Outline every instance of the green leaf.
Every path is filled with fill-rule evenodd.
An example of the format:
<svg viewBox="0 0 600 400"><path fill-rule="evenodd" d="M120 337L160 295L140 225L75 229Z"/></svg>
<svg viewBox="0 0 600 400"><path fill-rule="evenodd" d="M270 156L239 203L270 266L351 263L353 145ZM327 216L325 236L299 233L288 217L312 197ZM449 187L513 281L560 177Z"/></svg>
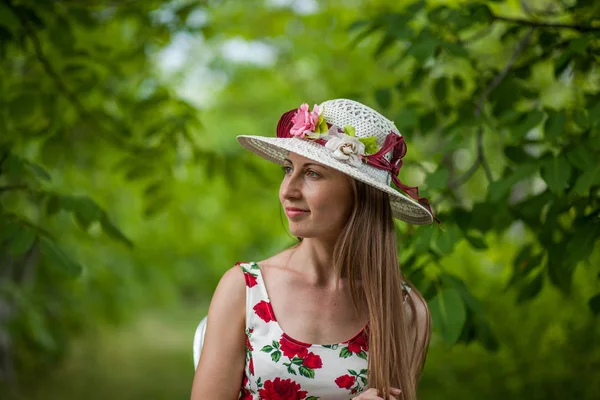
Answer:
<svg viewBox="0 0 600 400"><path fill-rule="evenodd" d="M124 243L125 244L130 247L134 247L132 241L125 236L118 227L113 224L110 220L106 214L101 218L100 222L104 232L109 236Z"/></svg>
<svg viewBox="0 0 600 400"><path fill-rule="evenodd" d="M589 128L590 124L587 115L586 111L578 108L578 109L573 110L572 119L573 117L573 122L580 128L584 130Z"/></svg>
<svg viewBox="0 0 600 400"><path fill-rule="evenodd" d="M448 91L448 79L444 77L437 80L434 85L434 93L436 98L439 103L445 103Z"/></svg>
<svg viewBox="0 0 600 400"><path fill-rule="evenodd" d="M504 152L507 158L512 161L516 163L523 163L532 159L532 156L526 153L523 146L508 146L504 148Z"/></svg>
<svg viewBox="0 0 600 400"><path fill-rule="evenodd" d="M523 164L518 166L514 172L505 178L494 181L488 187L488 194L491 202L495 203L505 197L516 183L534 174L537 170L537 166L534 164Z"/></svg>
<svg viewBox="0 0 600 400"><path fill-rule="evenodd" d="M299 371L300 375L311 379L314 379L315 373L313 369L308 368L304 366L300 366L299 369Z"/></svg>
<svg viewBox="0 0 600 400"><path fill-rule="evenodd" d="M272 361L276 362L277 363L280 359L282 355L282 352L280 351L274 351L271 355Z"/></svg>
<svg viewBox="0 0 600 400"><path fill-rule="evenodd" d="M424 114L419 117L418 123L421 133L426 134L424 135L431 133L437 125L437 116L434 110L430 112L425 114Z"/></svg>
<svg viewBox="0 0 600 400"><path fill-rule="evenodd" d="M575 148L567 153L566 156L571 165L583 171L594 168L596 164L595 159L595 155L591 152L587 146L580 144Z"/></svg>
<svg viewBox="0 0 600 400"><path fill-rule="evenodd" d="M423 64L431 57L432 57L438 45L438 41L434 39L426 39L414 42L405 54L410 55L416 59L419 64Z"/></svg>
<svg viewBox="0 0 600 400"><path fill-rule="evenodd" d="M449 172L446 166L440 166L436 171L428 175L425 180L426 185L430 189L445 189L448 185L448 180Z"/></svg>
<svg viewBox="0 0 600 400"><path fill-rule="evenodd" d="M487 5L479 3L473 3L467 7L469 13L471 18L475 21L483 23L491 23L493 20L493 15L491 11Z"/></svg>
<svg viewBox="0 0 600 400"><path fill-rule="evenodd" d="M265 345L261 350L261 352L265 352L268 353L272 352L274 348L273 347L269 345Z"/></svg>
<svg viewBox="0 0 600 400"><path fill-rule="evenodd" d="M164 210L168 205L171 201L171 198L165 195L160 197L156 198L149 202L144 211L144 215L147 217L152 217Z"/></svg>
<svg viewBox="0 0 600 400"><path fill-rule="evenodd" d="M521 303L530 300L538 295L541 290L543 286L543 274L539 273L536 277L526 284L521 287L517 298L517 302Z"/></svg>
<svg viewBox="0 0 600 400"><path fill-rule="evenodd" d="M367 353L363 350L362 350L356 355L360 358L366 360L368 359Z"/></svg>
<svg viewBox="0 0 600 400"><path fill-rule="evenodd" d="M516 126L512 128L511 134L515 139L519 140L525 137L525 136L529 131L537 126L542 121L544 117L544 113L539 110L534 110L526 115Z"/></svg>
<svg viewBox="0 0 600 400"><path fill-rule="evenodd" d="M36 239L36 235L30 228L26 226L20 225L17 230L13 235L10 242L9 247L9 252L12 256L16 257L21 255L28 251L31 247Z"/></svg>
<svg viewBox="0 0 600 400"><path fill-rule="evenodd" d="M154 170L146 165L136 165L129 169L125 175L126 179L131 180L137 180L146 178L154 175Z"/></svg>
<svg viewBox="0 0 600 400"><path fill-rule="evenodd" d="M595 295L588 301L588 304L590 308L594 315L595 316L599 315L600 313L600 293L599 293Z"/></svg>
<svg viewBox="0 0 600 400"><path fill-rule="evenodd" d="M456 43L442 42L441 46L448 51L448 52L457 57L468 58L469 54L467 49L462 45ZM462 90L462 87L458 88ZM461 83L462 85L462 81L461 79Z"/></svg>
<svg viewBox="0 0 600 400"><path fill-rule="evenodd" d="M16 221L12 219L6 220L4 215L0 215L3 218L0 218L0 244L1 244L17 235L17 234L21 229L21 225Z"/></svg>
<svg viewBox="0 0 600 400"><path fill-rule="evenodd" d="M585 57L587 54L586 50L592 38L591 36L587 35L579 37L578 37L574 39L569 42L569 48L573 53L578 54Z"/></svg>
<svg viewBox="0 0 600 400"><path fill-rule="evenodd" d="M576 265L567 264L565 260L566 249L566 245L564 242L552 243L547 245L547 266L548 276L552 284L562 291L566 295L570 294L572 283L572 276Z"/></svg>
<svg viewBox="0 0 600 400"><path fill-rule="evenodd" d="M294 357L291 361L293 364L299 366L303 364L303 359L299 358L298 356L294 356Z"/></svg>
<svg viewBox="0 0 600 400"><path fill-rule="evenodd" d="M94 200L86 196L72 196L68 197L63 197L61 204L68 206L70 210L74 213L77 221L84 230L87 230L92 222L98 221L104 216L104 212L97 204Z"/></svg>
<svg viewBox="0 0 600 400"><path fill-rule="evenodd" d="M82 267L68 256L58 245L46 237L40 237L40 250L43 257L52 264L58 267L68 275L72 277L76 277L80 275L82 271Z"/></svg>
<svg viewBox="0 0 600 400"><path fill-rule="evenodd" d="M400 110L396 116L395 120L395 124L401 132L403 131L407 131L411 130L417 126L418 122L418 115L417 111L413 108L408 107Z"/></svg>
<svg viewBox="0 0 600 400"><path fill-rule="evenodd" d="M391 89L386 87L387 88L382 88L377 90L375 93L375 98L377 102L377 103L381 108L386 109L390 106L391 102Z"/></svg>
<svg viewBox="0 0 600 400"><path fill-rule="evenodd" d="M32 93L22 93L19 95L9 103L8 112L12 119L22 123L26 120L32 119L30 118L36 115L39 97Z"/></svg>
<svg viewBox="0 0 600 400"><path fill-rule="evenodd" d="M586 216L575 220L573 227L575 231L574 235L568 239L565 255L565 264L573 267L579 262L583 260L589 259L596 243L600 238L600 218L592 216Z"/></svg>
<svg viewBox="0 0 600 400"><path fill-rule="evenodd" d="M358 375L356 371L352 370L348 370L348 372L352 375L358 376L356 375Z"/></svg>
<svg viewBox="0 0 600 400"><path fill-rule="evenodd" d="M569 65L572 57L572 53L571 51L567 49L559 56L554 59L554 73L555 77L559 77Z"/></svg>
<svg viewBox="0 0 600 400"><path fill-rule="evenodd" d="M350 125L345 125L343 129L346 134L352 137L354 137L356 136L355 131L356 131L355 128Z"/></svg>
<svg viewBox="0 0 600 400"><path fill-rule="evenodd" d="M568 188L568 181L571 175L572 169L565 156L562 155L558 157L554 157L543 164L541 170L541 176L544 180L552 192L556 194L562 194L564 189Z"/></svg>
<svg viewBox="0 0 600 400"><path fill-rule="evenodd" d="M578 177L574 186L573 190L575 193L583 196L587 194L591 186L596 185L600 185L600 164L596 164L596 166L585 171Z"/></svg>
<svg viewBox="0 0 600 400"><path fill-rule="evenodd" d="M46 181L50 181L51 177L49 173L41 166L37 164L32 162L28 162L28 164L31 169L36 176Z"/></svg>
<svg viewBox="0 0 600 400"><path fill-rule="evenodd" d="M351 356L352 354L353 353L349 351L348 347L343 347L340 352L339 355L341 358L347 358Z"/></svg>
<svg viewBox="0 0 600 400"><path fill-rule="evenodd" d="M453 251L455 246L462 237L462 233L460 229L457 225L448 225L444 231L440 230L436 238L436 245L439 250L442 254L449 254Z"/></svg>
<svg viewBox="0 0 600 400"><path fill-rule="evenodd" d="M466 320L466 312L463 301L457 290L450 288L441 291L432 299L428 302L433 321L433 326L438 330L446 344L451 345L456 343L460 335Z"/></svg>
<svg viewBox="0 0 600 400"><path fill-rule="evenodd" d="M548 140L554 140L563 134L566 121L566 115L563 111L557 112L551 111L549 116L544 125L545 138Z"/></svg>
<svg viewBox="0 0 600 400"><path fill-rule="evenodd" d="M375 136L369 136L371 137L363 138L359 138L357 139L365 145L365 153L368 154L372 154L377 153L378 149Z"/></svg>
<svg viewBox="0 0 600 400"><path fill-rule="evenodd" d="M320 397L314 396L310 396L305 399L306 400L320 400Z"/></svg>
<svg viewBox="0 0 600 400"><path fill-rule="evenodd" d="M484 236L477 236L473 234L469 233L468 232L465 236L465 237L469 243L470 243L473 248L483 250L488 249L488 246L485 241L483 237Z"/></svg>
<svg viewBox="0 0 600 400"><path fill-rule="evenodd" d="M528 244L523 247L513 261L513 274L507 286L508 287L518 283L526 278L534 269L540 265L544 255L541 253L534 255L532 245Z"/></svg>
<svg viewBox="0 0 600 400"><path fill-rule="evenodd" d="M457 89L462 90L465 88L464 81L460 76L454 76L452 80L453 84Z"/></svg>
<svg viewBox="0 0 600 400"><path fill-rule="evenodd" d="M600 101L598 101L588 109L588 118L591 125L595 125L596 123L600 123Z"/></svg>
<svg viewBox="0 0 600 400"><path fill-rule="evenodd" d="M483 314L484 310L482 305L479 300L472 295L470 291L467 287L463 280L453 275L447 274L441 274L440 277L443 283L454 289L458 291L462 298L466 306L476 314Z"/></svg>

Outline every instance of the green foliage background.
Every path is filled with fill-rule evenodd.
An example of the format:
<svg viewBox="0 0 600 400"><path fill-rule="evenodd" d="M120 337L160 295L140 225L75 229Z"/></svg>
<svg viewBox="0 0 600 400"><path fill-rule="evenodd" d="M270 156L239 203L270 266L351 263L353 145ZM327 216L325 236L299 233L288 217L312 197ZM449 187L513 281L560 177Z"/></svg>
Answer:
<svg viewBox="0 0 600 400"><path fill-rule="evenodd" d="M400 177L430 199L442 226L416 227L398 223L398 246L404 273L424 292L433 315L435 331L420 388L422 399L488 398L551 399L594 399L600 397L599 296L600 178L600 3L592 0L418 1L224 1L0 0L0 393L19 399L56 398L188 398L192 377L191 340L220 275L238 260L260 260L294 242L286 230L277 199L279 169L240 148L235 139L236 134L272 134L280 114L301 104L342 97L360 100L392 118L408 141L408 151Z"/></svg>

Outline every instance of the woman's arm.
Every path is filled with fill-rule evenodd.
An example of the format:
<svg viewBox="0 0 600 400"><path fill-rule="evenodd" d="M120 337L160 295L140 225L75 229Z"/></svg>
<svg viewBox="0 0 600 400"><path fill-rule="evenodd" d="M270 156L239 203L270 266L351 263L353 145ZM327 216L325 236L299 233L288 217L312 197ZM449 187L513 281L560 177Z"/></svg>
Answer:
<svg viewBox="0 0 600 400"><path fill-rule="evenodd" d="M218 399L237 399L241 386L245 361L245 300L246 293L245 282L242 270L237 265L226 272L219 282L214 294L208 311L207 326L204 343L199 363L194 378L192 387L191 400Z"/></svg>

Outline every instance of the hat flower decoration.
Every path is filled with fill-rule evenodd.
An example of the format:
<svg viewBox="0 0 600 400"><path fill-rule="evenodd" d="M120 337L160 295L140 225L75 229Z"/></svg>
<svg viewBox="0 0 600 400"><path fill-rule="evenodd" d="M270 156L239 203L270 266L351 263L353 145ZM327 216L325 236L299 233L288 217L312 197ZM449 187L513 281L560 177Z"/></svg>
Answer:
<svg viewBox="0 0 600 400"><path fill-rule="evenodd" d="M345 99L336 99L313 105L312 112L307 103L282 115L277 125L277 137L238 135L237 139L241 145L262 157L281 165L289 152L293 152L343 172L390 195L390 203L394 217L415 224L426 224L438 219L434 216L428 200L419 196L418 187L406 185L397 177L407 150L405 140L392 122L374 110L356 101ZM390 186L391 182L404 193Z"/></svg>

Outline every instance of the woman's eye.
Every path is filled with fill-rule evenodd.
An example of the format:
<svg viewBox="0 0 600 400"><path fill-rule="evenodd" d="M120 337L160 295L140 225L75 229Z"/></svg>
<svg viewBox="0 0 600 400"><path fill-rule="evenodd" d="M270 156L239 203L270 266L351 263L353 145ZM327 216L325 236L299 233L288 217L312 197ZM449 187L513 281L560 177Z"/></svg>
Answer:
<svg viewBox="0 0 600 400"><path fill-rule="evenodd" d="M320 177L320 173L319 175L317 172L310 170L306 173L310 176L313 177Z"/></svg>
<svg viewBox="0 0 600 400"><path fill-rule="evenodd" d="M290 171L287 170L291 170L291 167L287 166L283 166L282 169L285 174L286 174Z"/></svg>

